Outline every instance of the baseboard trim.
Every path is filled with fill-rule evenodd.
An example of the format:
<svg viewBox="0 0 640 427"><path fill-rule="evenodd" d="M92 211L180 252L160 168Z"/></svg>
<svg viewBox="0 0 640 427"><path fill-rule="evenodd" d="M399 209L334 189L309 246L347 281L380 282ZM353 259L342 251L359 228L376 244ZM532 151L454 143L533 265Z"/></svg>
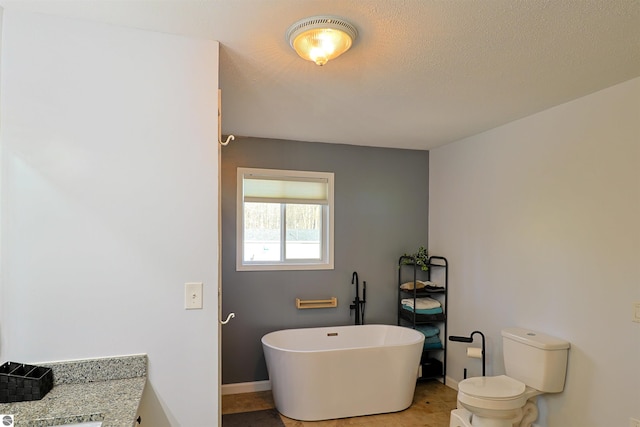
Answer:
<svg viewBox="0 0 640 427"><path fill-rule="evenodd" d="M448 376L446 376L446 385L451 388L457 391L458 389L458 384L459 382Z"/></svg>
<svg viewBox="0 0 640 427"><path fill-rule="evenodd" d="M228 384L223 384L221 387L221 394L226 395L246 393L264 391L271 390L271 384L270 380L266 380L262 381Z"/></svg>

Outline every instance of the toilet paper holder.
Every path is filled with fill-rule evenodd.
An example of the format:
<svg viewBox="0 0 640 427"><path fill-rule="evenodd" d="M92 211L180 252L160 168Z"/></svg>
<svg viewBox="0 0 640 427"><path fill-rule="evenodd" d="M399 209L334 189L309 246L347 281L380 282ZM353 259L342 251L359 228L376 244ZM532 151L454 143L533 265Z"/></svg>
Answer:
<svg viewBox="0 0 640 427"><path fill-rule="evenodd" d="M485 375L486 369L486 364L485 341L485 337L483 333L479 331L473 331L469 337L459 336L449 336L449 341L468 343L473 343L473 336L478 333L482 339L482 376L487 376ZM465 379L466 377L466 368L465 370Z"/></svg>

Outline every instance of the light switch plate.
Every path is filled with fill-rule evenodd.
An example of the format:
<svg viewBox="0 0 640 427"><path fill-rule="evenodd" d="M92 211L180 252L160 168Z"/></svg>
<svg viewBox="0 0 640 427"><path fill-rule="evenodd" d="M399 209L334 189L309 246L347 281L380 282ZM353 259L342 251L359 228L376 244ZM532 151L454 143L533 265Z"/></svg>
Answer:
<svg viewBox="0 0 640 427"><path fill-rule="evenodd" d="M185 283L185 309L202 309L203 305L202 303L203 295L202 297L203 289L203 282L192 282L190 283Z"/></svg>
<svg viewBox="0 0 640 427"><path fill-rule="evenodd" d="M640 323L640 302L634 302L633 305L633 315L632 319L635 323L636 322Z"/></svg>

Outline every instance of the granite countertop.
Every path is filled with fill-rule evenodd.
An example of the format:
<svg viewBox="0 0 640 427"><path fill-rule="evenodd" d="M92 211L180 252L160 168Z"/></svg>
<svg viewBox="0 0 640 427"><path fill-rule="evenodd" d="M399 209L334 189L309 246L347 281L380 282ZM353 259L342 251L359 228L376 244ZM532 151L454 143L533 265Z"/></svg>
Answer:
<svg viewBox="0 0 640 427"><path fill-rule="evenodd" d="M0 414L14 415L15 427L43 427L91 421L102 421L102 427L133 427L146 381L147 369L147 355L142 355L125 356L49 363L39 363L35 365L53 368L54 387L43 399L34 401L0 404Z"/></svg>

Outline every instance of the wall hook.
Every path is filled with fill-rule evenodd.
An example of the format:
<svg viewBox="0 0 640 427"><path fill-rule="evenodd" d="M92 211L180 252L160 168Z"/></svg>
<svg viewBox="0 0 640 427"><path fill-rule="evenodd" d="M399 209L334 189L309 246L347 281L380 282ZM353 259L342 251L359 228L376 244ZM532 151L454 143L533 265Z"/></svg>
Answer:
<svg viewBox="0 0 640 427"><path fill-rule="evenodd" d="M231 312L233 313L229 313L229 314L226 319L227 320L222 321L221 319L220 323L223 325L226 325L231 319L235 317L235 313Z"/></svg>
<svg viewBox="0 0 640 427"><path fill-rule="evenodd" d="M230 141L235 139L234 135L229 135L224 143L220 137L218 141L220 145L224 146L228 145Z"/></svg>
<svg viewBox="0 0 640 427"><path fill-rule="evenodd" d="M218 89L218 143L223 146L228 146L229 142L235 139L235 135L229 135L226 140L226 141L223 142L222 137L222 128L221 121L222 123L221 101L221 89Z"/></svg>

